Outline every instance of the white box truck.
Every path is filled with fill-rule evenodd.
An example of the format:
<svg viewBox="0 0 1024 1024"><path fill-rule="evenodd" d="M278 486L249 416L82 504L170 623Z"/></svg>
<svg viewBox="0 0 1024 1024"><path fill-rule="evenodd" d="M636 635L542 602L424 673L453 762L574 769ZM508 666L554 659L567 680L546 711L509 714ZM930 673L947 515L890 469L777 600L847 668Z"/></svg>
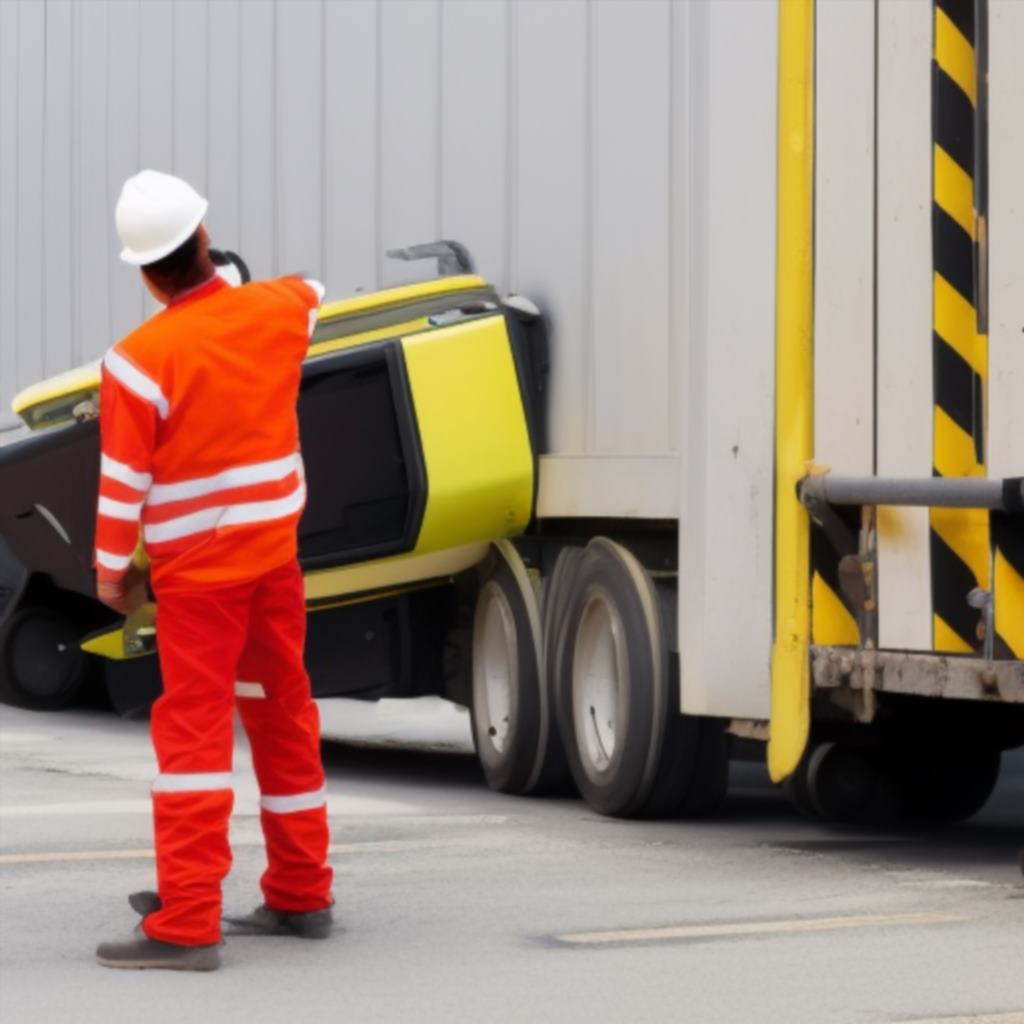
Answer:
<svg viewBox="0 0 1024 1024"><path fill-rule="evenodd" d="M322 548L306 568L311 621L332 614L312 675L320 696L341 691L339 663L381 673L372 694L440 692L471 706L477 754L492 787L524 795L574 784L592 808L617 816L709 813L726 794L728 757L765 747L771 773L806 813L839 821L891 815L953 820L977 811L996 783L1001 751L1024 743L1024 203L1024 140L1019 117L1024 6L1012 0L567 3L480 4L452 15L440 74L452 140L424 187L410 187L377 217L391 235L418 197L458 209L453 231L524 298L503 300L477 277L427 285L326 308L313 358L391 342L391 381L414 377L403 417L425 453L390 556L355 561ZM424 544L421 521L440 492L453 530ZM496 213L482 192L454 187L464 173L490 187L501 176L507 205ZM411 35L388 55L386 33L381 68L395 70L418 53ZM473 92L507 89L504 126ZM545 376L533 304L548 322L550 373ZM460 364L478 329L492 356ZM410 98L404 124L413 161L418 127ZM369 308L400 308L401 316L354 323ZM382 657L359 661L357 648L373 634ZM511 366L518 372L518 412L507 407ZM472 236L482 220L494 228L479 251ZM16 507L3 528L16 556ZM391 128L367 122L386 151ZM458 494L487 496L461 507Z"/></svg>

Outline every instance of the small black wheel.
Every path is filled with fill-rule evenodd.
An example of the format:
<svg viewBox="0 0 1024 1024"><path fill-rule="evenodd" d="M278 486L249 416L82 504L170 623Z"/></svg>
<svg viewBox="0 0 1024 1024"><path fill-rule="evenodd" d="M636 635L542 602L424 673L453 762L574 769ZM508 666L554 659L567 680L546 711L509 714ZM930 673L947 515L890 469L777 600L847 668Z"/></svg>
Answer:
<svg viewBox="0 0 1024 1024"><path fill-rule="evenodd" d="M67 617L57 610L39 607L25 607L14 613L6 624L0 637L0 696L5 702L33 710L58 710L71 704L79 694L89 675L89 658L80 648L81 632Z"/></svg>
<svg viewBox="0 0 1024 1024"><path fill-rule="evenodd" d="M565 775L564 760L545 685L540 607L526 568L510 543L497 543L482 572L473 624L472 647L472 694L471 713L475 748L488 785L497 791L521 795L550 791Z"/></svg>
<svg viewBox="0 0 1024 1024"><path fill-rule="evenodd" d="M573 776L582 796L592 808L604 814L627 817L662 817L682 814L707 814L721 802L727 778L724 738L719 723L683 716L679 711L678 683L668 648L662 603L649 575L631 553L611 540L599 537L590 543L576 571L557 649L557 674L553 681L560 729Z"/></svg>
<svg viewBox="0 0 1024 1024"><path fill-rule="evenodd" d="M899 793L886 758L876 751L843 743L827 742L814 746L806 760L806 793L816 817L823 821L848 824L879 824L896 819L901 811Z"/></svg>

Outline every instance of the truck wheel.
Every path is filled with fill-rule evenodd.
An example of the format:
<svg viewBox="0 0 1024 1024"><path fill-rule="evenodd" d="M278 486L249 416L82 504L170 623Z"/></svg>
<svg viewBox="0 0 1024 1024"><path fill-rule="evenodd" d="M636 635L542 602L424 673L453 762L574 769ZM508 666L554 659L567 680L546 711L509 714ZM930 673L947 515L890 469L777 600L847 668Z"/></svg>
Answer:
<svg viewBox="0 0 1024 1024"><path fill-rule="evenodd" d="M474 616L472 643L472 722L475 747L488 785L497 791L515 794L539 793L556 782L563 757L544 685L541 618L538 602L526 569L514 548L506 542L498 542L484 568Z"/></svg>
<svg viewBox="0 0 1024 1024"><path fill-rule="evenodd" d="M807 753L791 775L784 780L781 787L784 794L802 817L809 820L817 820L818 814L810 798L807 768Z"/></svg>
<svg viewBox="0 0 1024 1024"><path fill-rule="evenodd" d="M885 758L878 752L841 743L828 742L815 745L798 768L806 777L795 784L797 788L803 787L811 809L819 820L837 823L881 823L897 819L900 809L900 799L896 784Z"/></svg>
<svg viewBox="0 0 1024 1024"><path fill-rule="evenodd" d="M27 607L15 612L5 626L0 637L0 696L5 702L33 710L56 710L68 706L80 692L89 675L89 659L79 646L81 633L67 617L55 610L37 607Z"/></svg>
<svg viewBox="0 0 1024 1024"><path fill-rule="evenodd" d="M600 813L618 816L666 816L686 812L698 814L712 810L723 798L727 767L723 734L717 724L678 714L678 684L673 677L658 594L645 570L628 551L608 539L592 540L577 571L558 645L558 670L555 686L558 719L572 774L585 801Z"/></svg>
<svg viewBox="0 0 1024 1024"><path fill-rule="evenodd" d="M899 778L903 785L906 813L912 818L932 824L949 824L965 820L980 811L990 798L998 782L1001 765L1001 751L988 749L970 749L959 751L947 749L924 750L912 758L903 759Z"/></svg>

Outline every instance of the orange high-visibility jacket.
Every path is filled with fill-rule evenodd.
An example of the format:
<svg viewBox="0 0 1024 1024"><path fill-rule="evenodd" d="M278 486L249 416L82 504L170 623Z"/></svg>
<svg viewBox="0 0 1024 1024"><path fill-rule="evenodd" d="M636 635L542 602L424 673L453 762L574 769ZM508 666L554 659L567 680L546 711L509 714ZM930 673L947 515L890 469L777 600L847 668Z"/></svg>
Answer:
<svg viewBox="0 0 1024 1024"><path fill-rule="evenodd" d="M253 282L234 289L217 276L156 315L109 350L103 360L101 392L101 471L94 561L99 579L116 580L126 573L139 539L140 525L154 580L212 583L251 579L287 562L297 551L296 525L306 499L296 409L301 370L323 290L319 283L292 278Z"/></svg>

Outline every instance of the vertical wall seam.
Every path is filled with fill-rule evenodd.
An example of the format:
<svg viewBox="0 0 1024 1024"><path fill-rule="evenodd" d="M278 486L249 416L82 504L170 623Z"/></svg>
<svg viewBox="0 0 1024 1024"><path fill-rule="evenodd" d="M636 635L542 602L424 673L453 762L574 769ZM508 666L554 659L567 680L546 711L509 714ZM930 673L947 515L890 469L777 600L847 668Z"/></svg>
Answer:
<svg viewBox="0 0 1024 1024"><path fill-rule="evenodd" d="M141 99L143 67L142 56L142 0L137 0L137 16L136 20L137 32L136 61L137 100L136 107L136 144L135 167L136 171L141 170L142 158L142 103ZM139 322L145 320L145 301L146 291L141 281L141 274L136 284L139 309Z"/></svg>
<svg viewBox="0 0 1024 1024"><path fill-rule="evenodd" d="M678 448L677 431L673 430L675 418L673 412L675 399L677 395L678 353L676 304L674 291L675 271L675 254L674 250L676 205L675 198L675 117L676 113L675 94L674 56L676 19L676 8L673 0L668 0L668 20L667 41L668 45L667 162L666 272L668 286L666 290L668 345L668 372L666 376L667 399L667 450L673 452Z"/></svg>
<svg viewBox="0 0 1024 1024"><path fill-rule="evenodd" d="M245 170L245 161L243 157L243 131L242 127L243 113L244 60L243 45L243 20L240 0L236 5L236 51L237 57L235 73L236 81L236 102L235 133L236 151L238 155L237 176L237 186L234 191L234 201L236 209L235 221L237 234L234 244L241 248L243 229L243 185ZM243 260L245 255L243 250Z"/></svg>
<svg viewBox="0 0 1024 1024"><path fill-rule="evenodd" d="M374 124L375 169L374 198L374 255L375 277L374 288L378 290L383 286L383 6L381 0L377 0L375 9L376 22L374 88L375 119Z"/></svg>
<svg viewBox="0 0 1024 1024"><path fill-rule="evenodd" d="M22 8L20 2L16 8L14 25L16 51L15 60L15 80L13 88L15 153L13 161L14 179L14 248L17 253L21 222L20 211L21 185L20 162L17 151L19 145L21 125L22 57L23 46L21 14ZM14 276L14 286L12 290L13 316L12 320L16 334L20 334L19 323L20 308L16 258L15 265L12 269ZM20 386L20 358L21 345L15 343L14 348L13 368L15 392Z"/></svg>
<svg viewBox="0 0 1024 1024"><path fill-rule="evenodd" d="M76 258L81 236L80 225L80 205L77 195L77 183L80 177L76 172L76 165L80 157L79 150L81 134L79 123L79 101L80 89L76 87L81 65L79 50L79 21L80 15L77 5L71 4L71 41L70 68L68 77L69 95L70 137L68 151L68 193L70 226L68 259L71 306L72 311L79 306L78 297L80 290L80 261ZM72 313L70 320L71 337L70 343L72 361L76 366L82 362L81 345L82 333L76 316Z"/></svg>
<svg viewBox="0 0 1024 1024"><path fill-rule="evenodd" d="M272 9L271 80L271 123L270 127L271 149L271 187L272 191L271 208L271 245L272 275L277 276L280 272L281 261L280 248L280 205L281 201L279 189L280 180L279 157L279 58L278 44L279 36L278 0L273 0Z"/></svg>
<svg viewBox="0 0 1024 1024"><path fill-rule="evenodd" d="M213 82L212 63L211 28L211 0L205 0L204 9L204 37L205 95L210 96ZM212 126L208 103L204 105L204 177L203 190L205 194L209 196L211 181L211 170Z"/></svg>
<svg viewBox="0 0 1024 1024"><path fill-rule="evenodd" d="M878 244L880 223L879 214L879 124L880 61L879 40L880 13L879 8L880 0L874 0L873 7L874 30L873 37L873 98L872 211L873 226L872 237L872 359L873 363L872 384L872 473L877 475L879 471L879 336L880 332L879 317L879 248Z"/></svg>
<svg viewBox="0 0 1024 1024"><path fill-rule="evenodd" d="M595 400L596 372L593 345L588 343L592 339L594 319L593 305L595 264L593 219L594 215L594 119L596 112L595 84L596 78L595 37L596 29L596 16L593 0L586 0L585 92L584 171L584 289L584 308L582 320L584 332L585 374L586 399L585 406L585 450L589 453L594 450L596 443L596 417Z"/></svg>
<svg viewBox="0 0 1024 1024"><path fill-rule="evenodd" d="M444 0L437 0L437 65L435 79L436 140L435 161L435 236L438 240L444 237L444 123L444 47L445 5Z"/></svg>
<svg viewBox="0 0 1024 1024"><path fill-rule="evenodd" d="M112 51L111 38L112 25L109 6L103 10L105 17L104 52L105 72L103 76L103 99L105 122L105 134L103 152L104 203L109 204L108 198L111 188L111 165L110 156L112 132L111 127L111 104L110 104L112 64L110 57ZM114 225L112 216L104 216L106 248L103 258L106 269L106 293L107 301L105 315L106 322L105 337L111 339L113 334L114 278L112 259Z"/></svg>
<svg viewBox="0 0 1024 1024"><path fill-rule="evenodd" d="M170 135L171 169L172 173L177 173L176 124L177 94L174 86L176 71L177 47L176 43L177 29L176 5L172 4L170 9L171 13L170 44L170 66L171 72L170 95L171 104L170 115Z"/></svg>
<svg viewBox="0 0 1024 1024"><path fill-rule="evenodd" d="M327 266L328 232L327 213L328 209L327 192L327 104L327 13L326 0L321 0L320 13L320 79L319 83L320 119L319 164L320 186L320 205L321 215L318 222L319 226L320 242L319 267L316 276L326 284Z"/></svg>
<svg viewBox="0 0 1024 1024"><path fill-rule="evenodd" d="M40 149L42 193L40 207L40 281L46 281L48 231L45 213L46 201L47 168L46 151L46 133L49 120L49 86L48 73L49 33L49 3L43 5L43 59L42 120L40 138ZM41 326L41 362L44 377L49 376L50 357L49 332L50 320L45 286L40 289L40 307L39 322Z"/></svg>
<svg viewBox="0 0 1024 1024"><path fill-rule="evenodd" d="M518 172L518 126L519 106L518 99L519 77L518 69L519 55L519 11L518 0L508 0L506 8L506 103L505 218L506 222L505 243L504 291L509 294L514 293L518 285L518 233L517 228L519 179Z"/></svg>

